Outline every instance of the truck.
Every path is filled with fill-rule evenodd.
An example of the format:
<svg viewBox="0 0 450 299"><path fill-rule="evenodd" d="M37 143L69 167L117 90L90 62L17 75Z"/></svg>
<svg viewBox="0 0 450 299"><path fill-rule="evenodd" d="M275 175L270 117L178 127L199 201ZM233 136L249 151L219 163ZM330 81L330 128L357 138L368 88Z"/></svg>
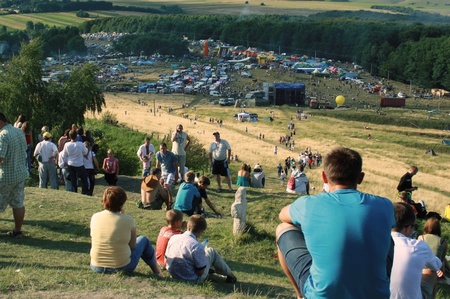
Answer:
<svg viewBox="0 0 450 299"><path fill-rule="evenodd" d="M333 108L330 101L325 101L321 102L317 100L318 99L314 97L310 97L309 107L312 109L333 109Z"/></svg>
<svg viewBox="0 0 450 299"><path fill-rule="evenodd" d="M393 97L384 97L380 99L380 107L404 107L405 105L406 100L405 98Z"/></svg>

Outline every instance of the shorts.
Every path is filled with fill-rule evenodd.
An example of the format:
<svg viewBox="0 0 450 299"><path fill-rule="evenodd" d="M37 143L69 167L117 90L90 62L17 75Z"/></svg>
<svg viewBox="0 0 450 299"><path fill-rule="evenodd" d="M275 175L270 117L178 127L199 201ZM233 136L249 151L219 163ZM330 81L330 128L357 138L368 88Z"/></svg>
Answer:
<svg viewBox="0 0 450 299"><path fill-rule="evenodd" d="M172 173L162 173L162 177L164 181L164 185L168 184L166 185L171 186L174 180L174 174Z"/></svg>
<svg viewBox="0 0 450 299"><path fill-rule="evenodd" d="M21 182L13 184L6 184L0 183L0 212L4 212L9 204L13 208L24 208L24 189L25 181L21 181Z"/></svg>
<svg viewBox="0 0 450 299"><path fill-rule="evenodd" d="M279 249L285 260L290 272L302 294L304 293L304 287L310 275L310 269L312 262L312 258L306 246L306 244L302 230L298 227L292 226L280 231L277 244Z"/></svg>
<svg viewBox="0 0 450 299"><path fill-rule="evenodd" d="M226 160L215 160L213 161L212 170L212 174L224 176L228 176L230 175L228 167L227 162Z"/></svg>

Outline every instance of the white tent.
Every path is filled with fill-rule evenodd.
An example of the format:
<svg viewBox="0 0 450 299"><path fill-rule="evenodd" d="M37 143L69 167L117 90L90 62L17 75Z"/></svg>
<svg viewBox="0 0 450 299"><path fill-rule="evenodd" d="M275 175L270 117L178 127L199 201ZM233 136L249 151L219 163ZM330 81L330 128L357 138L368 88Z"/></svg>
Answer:
<svg viewBox="0 0 450 299"><path fill-rule="evenodd" d="M240 121L250 121L250 115L248 113L242 112L244 113L238 113L237 116L237 120Z"/></svg>

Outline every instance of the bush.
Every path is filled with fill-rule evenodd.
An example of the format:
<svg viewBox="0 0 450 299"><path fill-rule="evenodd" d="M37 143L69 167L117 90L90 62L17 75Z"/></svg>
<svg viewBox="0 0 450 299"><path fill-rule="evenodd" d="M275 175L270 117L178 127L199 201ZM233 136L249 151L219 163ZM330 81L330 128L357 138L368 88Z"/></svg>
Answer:
<svg viewBox="0 0 450 299"><path fill-rule="evenodd" d="M118 121L116 115L109 111L103 113L101 120L104 123L110 125L116 126L118 125Z"/></svg>

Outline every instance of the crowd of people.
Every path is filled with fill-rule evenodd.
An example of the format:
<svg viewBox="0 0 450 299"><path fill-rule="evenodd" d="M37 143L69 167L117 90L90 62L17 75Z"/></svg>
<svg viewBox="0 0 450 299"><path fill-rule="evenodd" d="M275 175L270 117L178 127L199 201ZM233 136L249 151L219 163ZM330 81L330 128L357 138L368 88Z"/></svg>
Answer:
<svg viewBox="0 0 450 299"><path fill-rule="evenodd" d="M421 209L412 198L412 192L418 189L411 180L420 170L414 165L402 176L398 185L398 203L386 198L357 191L364 178L361 155L352 149L340 147L332 150L324 157L322 179L326 188L320 194L310 195L310 185L304 168L321 165L322 159L319 153L313 154L309 148L300 153L297 161L289 157L277 166L277 173L282 183L290 171L287 191L301 195L293 203L284 207L279 214L280 224L276 229L276 241L280 265L299 298L434 298L437 282L450 269L445 256L449 244L442 236L439 216L429 217L420 236L416 238ZM172 134L172 151L168 150L166 142L161 143L157 153L147 136L136 153L142 163L141 200L137 206L144 209L161 210L165 205L167 226L161 227L154 249L149 238L138 234L133 217L123 210L128 194L120 187L116 186L119 170L119 162L110 148L101 166L109 186L103 193L102 200L104 210L93 215L90 222L91 248L91 269L97 273L133 273L141 258L156 276L164 278L164 268L172 278L199 283L214 275L221 275L227 283L235 283L237 278L219 253L200 240L207 226L204 202L219 218L223 216L208 196L207 189L211 183L208 177L197 175L186 168L186 151L191 139L179 124ZM83 195L92 195L95 184L95 175L100 169L96 158L95 143L88 133L74 125L54 144L48 128L43 127L33 154L39 165L39 187L58 189L59 177L56 165L61 168L61 175L67 191L77 192L79 179ZM15 227L7 233L14 238L21 238L23 221L25 216L24 195L24 182L29 174L27 155L29 144L24 129L26 118L19 117L13 127L0 112L0 210L4 211L8 205L12 207ZM209 160L212 174L216 176L218 193L222 192L221 181L224 176L230 193L234 193L235 200L231 207L231 215L234 219L233 234L237 235L246 232L247 187L265 188L265 175L261 165L257 164L252 168L244 162L238 172L236 184L237 190L233 190L229 166L232 146L215 131L214 140L209 147ZM153 155L156 167L151 167ZM176 193L174 187L179 181L179 187ZM187 222L182 220L185 214L188 218Z"/></svg>

